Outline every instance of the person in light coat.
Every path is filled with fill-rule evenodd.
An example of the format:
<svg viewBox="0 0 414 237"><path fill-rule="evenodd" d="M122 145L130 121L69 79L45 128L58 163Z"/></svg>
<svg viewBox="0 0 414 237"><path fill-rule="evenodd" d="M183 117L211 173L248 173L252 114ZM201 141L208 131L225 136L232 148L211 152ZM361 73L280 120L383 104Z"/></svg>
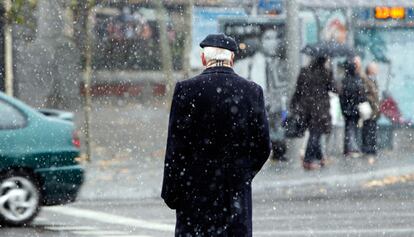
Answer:
<svg viewBox="0 0 414 237"><path fill-rule="evenodd" d="M374 62L372 62L367 65L365 73L365 77L362 77L363 82L368 101L371 107L372 111L370 118L364 121L362 129L362 153L369 155L376 155L377 151L377 121L380 115L380 106L379 91L377 83L378 65Z"/></svg>

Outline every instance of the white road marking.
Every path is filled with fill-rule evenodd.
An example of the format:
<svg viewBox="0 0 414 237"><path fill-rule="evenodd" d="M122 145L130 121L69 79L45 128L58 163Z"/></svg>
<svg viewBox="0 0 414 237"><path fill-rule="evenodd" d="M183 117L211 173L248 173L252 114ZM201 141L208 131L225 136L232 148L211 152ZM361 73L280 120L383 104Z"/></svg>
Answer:
<svg viewBox="0 0 414 237"><path fill-rule="evenodd" d="M103 236L107 237L109 235L116 236L116 235L120 237L121 236L125 236L125 233L127 232L117 231L113 231L97 230L93 230L91 231L87 230L83 231L79 230L80 231L71 231L71 233L79 235L83 235L88 236L86 235L93 236Z"/></svg>
<svg viewBox="0 0 414 237"><path fill-rule="evenodd" d="M280 231L255 231L253 236L311 236L330 236L340 234L345 234L349 235L354 234L360 235L361 234L376 234L380 235L389 234L414 234L414 228L389 228L385 229L348 229L326 230L302 230Z"/></svg>
<svg viewBox="0 0 414 237"><path fill-rule="evenodd" d="M102 212L83 209L71 207L63 206L55 206L44 208L44 210L65 215L81 218L88 219L104 223L134 227L159 231L170 232L174 232L175 226L170 224L166 224L130 218L112 214Z"/></svg>
<svg viewBox="0 0 414 237"><path fill-rule="evenodd" d="M106 235L103 237L151 237L153 236L143 235Z"/></svg>
<svg viewBox="0 0 414 237"><path fill-rule="evenodd" d="M115 237L151 237L153 236L143 235L132 235L126 232L122 231L102 230L100 230L94 227L88 226L47 226L43 229L54 231L68 231L74 234L82 235L87 236L94 236Z"/></svg>
<svg viewBox="0 0 414 237"><path fill-rule="evenodd" d="M46 222L49 220L47 219L42 217L38 217L34 219L34 222Z"/></svg>
<svg viewBox="0 0 414 237"><path fill-rule="evenodd" d="M45 229L55 231L78 231L76 230L83 231L91 231L96 230L96 228L88 226L46 226Z"/></svg>
<svg viewBox="0 0 414 237"><path fill-rule="evenodd" d="M281 221L286 220L286 221L293 220L310 220L319 219L317 220L323 219L334 220L357 219L357 218L361 219L366 218L387 219L402 218L400 219L407 218L414 218L414 213L387 212L358 212L354 213L338 213L328 214L322 213L318 214L300 215L302 214L294 215L282 215L274 214L277 216L260 216L252 218L255 221L260 221L277 220Z"/></svg>

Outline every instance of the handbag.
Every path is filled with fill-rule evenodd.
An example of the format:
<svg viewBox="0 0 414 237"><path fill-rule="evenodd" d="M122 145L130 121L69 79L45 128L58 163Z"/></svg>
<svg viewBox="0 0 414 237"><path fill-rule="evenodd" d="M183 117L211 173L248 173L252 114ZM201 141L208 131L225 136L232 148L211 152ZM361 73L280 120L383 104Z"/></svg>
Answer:
<svg viewBox="0 0 414 237"><path fill-rule="evenodd" d="M364 121L370 119L372 114L372 109L368 101L358 104L358 110L360 118Z"/></svg>
<svg viewBox="0 0 414 237"><path fill-rule="evenodd" d="M285 137L290 138L298 138L303 137L307 128L307 124L304 118L298 114L294 113L290 115L289 115L285 121L284 122L283 126L285 129Z"/></svg>

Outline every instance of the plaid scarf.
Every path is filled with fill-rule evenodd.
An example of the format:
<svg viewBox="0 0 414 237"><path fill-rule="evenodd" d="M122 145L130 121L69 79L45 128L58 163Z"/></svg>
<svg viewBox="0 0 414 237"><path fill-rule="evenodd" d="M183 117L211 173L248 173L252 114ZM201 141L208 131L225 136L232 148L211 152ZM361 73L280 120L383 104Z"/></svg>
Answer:
<svg viewBox="0 0 414 237"><path fill-rule="evenodd" d="M231 67L231 65L230 61L224 60L212 60L207 63L207 68L214 67Z"/></svg>

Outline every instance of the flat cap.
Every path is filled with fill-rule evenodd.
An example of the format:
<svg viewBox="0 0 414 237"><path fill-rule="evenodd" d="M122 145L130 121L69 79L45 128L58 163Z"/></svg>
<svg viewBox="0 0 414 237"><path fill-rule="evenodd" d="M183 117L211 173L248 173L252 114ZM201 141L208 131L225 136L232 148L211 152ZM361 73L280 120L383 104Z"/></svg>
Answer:
<svg viewBox="0 0 414 237"><path fill-rule="evenodd" d="M200 43L200 47L202 48L207 47L214 47L226 49L235 52L237 52L238 47L236 41L231 37L224 34L210 34Z"/></svg>

